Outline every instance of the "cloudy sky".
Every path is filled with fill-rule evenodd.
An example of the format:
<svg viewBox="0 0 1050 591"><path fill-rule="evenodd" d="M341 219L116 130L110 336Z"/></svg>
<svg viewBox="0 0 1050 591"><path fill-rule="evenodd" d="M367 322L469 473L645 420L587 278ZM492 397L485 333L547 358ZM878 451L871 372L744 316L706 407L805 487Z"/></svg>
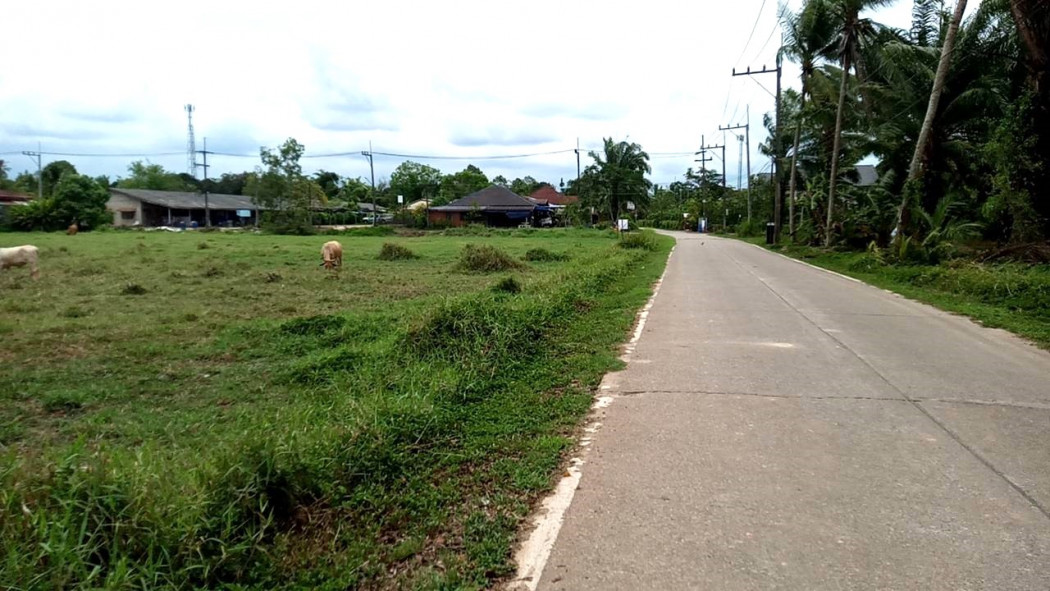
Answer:
<svg viewBox="0 0 1050 591"><path fill-rule="evenodd" d="M210 157L211 175L255 168L259 146L274 146L293 136L307 147L306 171L322 169L368 178L368 161L358 153L371 145L376 152L464 159L418 160L452 173L473 161L490 176L531 176L554 183L576 176L576 138L584 149L600 146L602 137L635 141L652 155L653 181L663 184L681 178L700 142L722 143L718 125L743 123L750 104L754 171L768 165L756 155L763 113L773 110L774 75L731 78L731 68L773 66L779 37L776 0L603 2L533 0L527 3L463 0L440 2L377 1L265 3L216 0L210 2L41 0L4 3L5 32L0 41L0 155L16 173L36 165L20 151L42 149L45 160L68 159L84 173L123 176L130 161L144 158L179 172L186 170L186 103L194 104L198 149L206 136L209 150L224 153ZM885 24L908 27L911 1L902 0L874 15ZM405 157L376 155L376 180L384 179ZM729 135L728 177L733 184L739 159L737 142ZM785 67L784 84L797 86L797 69ZM489 158L517 154L544 154L516 159Z"/></svg>

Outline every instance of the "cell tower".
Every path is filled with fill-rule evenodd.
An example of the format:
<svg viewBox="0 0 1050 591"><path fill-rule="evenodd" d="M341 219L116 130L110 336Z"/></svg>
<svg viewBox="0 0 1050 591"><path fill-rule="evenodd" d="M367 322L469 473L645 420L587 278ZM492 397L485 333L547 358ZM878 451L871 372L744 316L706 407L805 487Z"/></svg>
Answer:
<svg viewBox="0 0 1050 591"><path fill-rule="evenodd" d="M188 172L191 176L196 177L196 171L197 167L196 160L196 154L194 130L192 117L195 107L191 104L186 104L184 108L187 114L188 121L187 142L187 162Z"/></svg>

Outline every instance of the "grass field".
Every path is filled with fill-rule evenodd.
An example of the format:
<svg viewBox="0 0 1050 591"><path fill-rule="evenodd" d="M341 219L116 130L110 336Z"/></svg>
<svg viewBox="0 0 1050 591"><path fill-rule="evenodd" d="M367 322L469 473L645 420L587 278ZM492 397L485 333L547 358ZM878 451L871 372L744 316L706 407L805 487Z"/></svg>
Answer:
<svg viewBox="0 0 1050 591"><path fill-rule="evenodd" d="M407 237L343 234L344 266L336 277L317 267L324 238L212 233L0 234L3 246L32 243L41 248L41 280L31 282L25 269L0 274L0 587L17 589L106 588L482 588L510 573L513 537L535 498L549 487L602 373L617 367L616 351L664 265L671 239L659 238L621 248L610 233L579 230L466 232ZM493 253L466 245L492 246L511 256L490 273L463 268L460 257L468 249L472 263Z"/></svg>
<svg viewBox="0 0 1050 591"><path fill-rule="evenodd" d="M865 282L938 307L944 310L968 316L987 326L1005 329L1027 338L1043 348L1050 349L1050 265L1008 263L994 264L978 263L962 258L935 265L886 265L877 256L866 252L830 251L813 247L777 245L772 250L861 280ZM761 239L745 239L765 247Z"/></svg>

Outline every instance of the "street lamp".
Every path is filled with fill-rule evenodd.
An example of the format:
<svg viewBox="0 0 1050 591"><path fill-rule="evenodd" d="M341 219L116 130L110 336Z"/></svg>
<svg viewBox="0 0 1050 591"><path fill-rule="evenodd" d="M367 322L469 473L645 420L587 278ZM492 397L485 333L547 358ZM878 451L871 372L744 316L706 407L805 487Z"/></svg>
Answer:
<svg viewBox="0 0 1050 591"><path fill-rule="evenodd" d="M373 206L372 213L372 225L376 227L377 217L377 213L375 197L375 188L374 175L373 156L371 150L371 141L369 151L362 151L360 154L368 158L370 166L371 184L372 206Z"/></svg>

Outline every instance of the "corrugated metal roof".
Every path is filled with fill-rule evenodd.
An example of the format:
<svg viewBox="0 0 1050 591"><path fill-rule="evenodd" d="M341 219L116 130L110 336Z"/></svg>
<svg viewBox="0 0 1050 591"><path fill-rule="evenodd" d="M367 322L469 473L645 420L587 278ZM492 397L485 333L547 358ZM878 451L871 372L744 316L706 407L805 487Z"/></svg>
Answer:
<svg viewBox="0 0 1050 591"><path fill-rule="evenodd" d="M109 192L132 198L153 205L174 209L205 209L205 198L203 193L111 188ZM215 210L244 210L265 209L267 208L255 206L250 197L238 195L218 194L208 194L208 208Z"/></svg>

